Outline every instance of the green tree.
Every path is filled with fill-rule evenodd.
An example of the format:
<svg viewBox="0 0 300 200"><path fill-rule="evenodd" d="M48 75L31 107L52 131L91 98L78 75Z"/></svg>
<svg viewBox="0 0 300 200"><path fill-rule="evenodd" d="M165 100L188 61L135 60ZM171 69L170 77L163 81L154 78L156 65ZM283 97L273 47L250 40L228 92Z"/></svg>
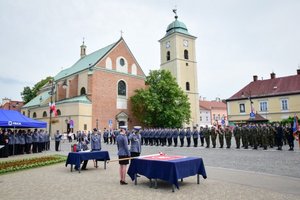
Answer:
<svg viewBox="0 0 300 200"><path fill-rule="evenodd" d="M25 104L32 100L32 99L36 97L41 88L46 84L52 79L53 79L53 78L49 76L50 77L48 77L44 79L43 79L37 83L31 88L28 86L24 87L23 91L21 93L22 98Z"/></svg>
<svg viewBox="0 0 300 200"><path fill-rule="evenodd" d="M183 123L188 123L190 119L190 104L187 96L184 92L178 85L175 79L169 71L163 70L155 70L150 72L149 76L147 76L145 81L146 89L139 89L135 91L136 93L131 99L133 113L144 125L154 127L181 127Z"/></svg>

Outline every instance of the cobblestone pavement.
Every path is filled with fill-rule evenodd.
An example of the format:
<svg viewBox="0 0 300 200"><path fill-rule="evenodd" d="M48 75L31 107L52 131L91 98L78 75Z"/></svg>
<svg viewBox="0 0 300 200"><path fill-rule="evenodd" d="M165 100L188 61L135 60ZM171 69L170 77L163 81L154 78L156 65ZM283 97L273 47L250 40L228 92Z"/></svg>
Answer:
<svg viewBox="0 0 300 200"><path fill-rule="evenodd" d="M161 152L172 155L198 156L203 158L206 167L208 178L205 180L201 179L200 185L196 185L196 177L191 177L184 179L184 182L180 184L180 189L172 193L170 185L162 181L158 181L158 189L153 189L149 188L149 181L144 177L140 177L136 186L127 178L129 185L125 186L119 185L118 163L109 163L105 171L101 165L98 169L93 168L91 160L88 165L88 170L81 173L73 172L71 174L69 167L67 169L63 163L45 167L18 172L0 176L0 197L6 197L6 199L70 199L74 198L87 199L95 198L108 199L181 199L185 198L196 199L300 199L300 152L298 148L293 152L287 151L286 147L281 151L270 149L266 151L260 150L228 149L212 148L208 149L201 147L169 147L143 146L142 151L142 155L153 154ZM70 150L71 143L65 142L61 144L61 151L57 152L53 151L45 152L33 155L27 155L15 156L0 160L20 159L35 156L40 156L57 153L67 155ZM112 145L102 144L102 149L109 151L111 159L117 158L117 149L116 145Z"/></svg>

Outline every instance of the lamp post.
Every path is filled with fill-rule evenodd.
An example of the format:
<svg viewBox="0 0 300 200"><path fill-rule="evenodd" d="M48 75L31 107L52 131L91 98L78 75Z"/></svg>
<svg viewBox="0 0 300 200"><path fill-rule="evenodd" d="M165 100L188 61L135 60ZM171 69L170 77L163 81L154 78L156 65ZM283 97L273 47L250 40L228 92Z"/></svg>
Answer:
<svg viewBox="0 0 300 200"><path fill-rule="evenodd" d="M242 97L245 97L245 93L247 95L250 102L250 118L255 118L255 116L253 108L253 103L251 95L251 92L242 92Z"/></svg>
<svg viewBox="0 0 300 200"><path fill-rule="evenodd" d="M99 121L97 117L96 122L96 127L98 131L98 123Z"/></svg>
<svg viewBox="0 0 300 200"><path fill-rule="evenodd" d="M52 125L51 127L52 123L52 112L53 112L51 108L51 107L53 103L53 96L55 87L54 82L54 80L50 80L51 86L49 94L50 94L50 103L49 107L50 111L50 115L49 119L50 117L49 126L49 134L51 137L51 133L52 129L51 131Z"/></svg>

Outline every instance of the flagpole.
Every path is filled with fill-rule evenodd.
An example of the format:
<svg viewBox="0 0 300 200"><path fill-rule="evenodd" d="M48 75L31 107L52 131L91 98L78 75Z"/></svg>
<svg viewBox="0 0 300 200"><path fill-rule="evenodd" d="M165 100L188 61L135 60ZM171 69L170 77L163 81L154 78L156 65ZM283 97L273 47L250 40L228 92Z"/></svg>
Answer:
<svg viewBox="0 0 300 200"><path fill-rule="evenodd" d="M51 85L50 96L51 94L50 98L51 96L49 107L50 111L49 126L49 134L51 138L52 120L52 114L53 110L52 109L53 99L54 87L54 83L53 85L54 80L51 80Z"/></svg>

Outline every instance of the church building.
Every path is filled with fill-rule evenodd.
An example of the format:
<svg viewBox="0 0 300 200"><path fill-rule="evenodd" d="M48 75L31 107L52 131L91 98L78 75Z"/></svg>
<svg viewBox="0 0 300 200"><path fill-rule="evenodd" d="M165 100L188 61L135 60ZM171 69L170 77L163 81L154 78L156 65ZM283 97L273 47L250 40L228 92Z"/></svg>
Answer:
<svg viewBox="0 0 300 200"><path fill-rule="evenodd" d="M133 115L131 111L130 99L136 89L145 88L145 74L127 45L122 36L118 41L92 53L86 54L87 48L84 41L80 48L80 59L71 66L61 71L54 77L54 83L46 85L46 89L24 106L21 112L25 115L50 123L49 102L54 101L58 116L56 118L52 113L51 124L51 135L57 130L65 133L71 129L75 131L80 130L91 130L96 127L101 129L106 128L117 128L120 126L126 126L131 127L138 124L138 122Z"/></svg>
<svg viewBox="0 0 300 200"><path fill-rule="evenodd" d="M179 21L175 10L173 10L175 14L175 19L167 28L166 33L163 38L159 40L160 44L161 60L161 69L169 70L176 79L178 84L187 95L191 106L191 118L190 123L185 126L196 126L200 125L199 100L198 86L197 69L196 55L195 48L195 43L196 37L191 35L188 31L187 27L184 23Z"/></svg>

